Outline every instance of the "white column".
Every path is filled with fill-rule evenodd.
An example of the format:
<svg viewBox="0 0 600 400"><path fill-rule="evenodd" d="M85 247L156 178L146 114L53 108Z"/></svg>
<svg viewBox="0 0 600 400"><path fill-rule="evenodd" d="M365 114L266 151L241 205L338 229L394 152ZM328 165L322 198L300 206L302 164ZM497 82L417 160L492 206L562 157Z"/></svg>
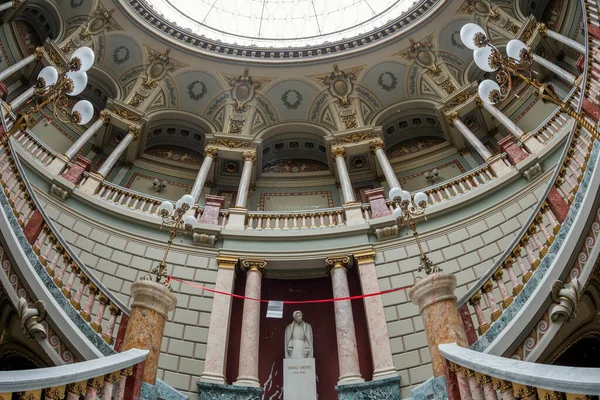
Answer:
<svg viewBox="0 0 600 400"><path fill-rule="evenodd" d="M27 57L7 68L0 73L0 81L2 81L14 73L25 67L41 56L41 52L38 52L36 48L36 52L34 54Z"/></svg>
<svg viewBox="0 0 600 400"><path fill-rule="evenodd" d="M340 182L344 204L351 203L355 203L355 198L349 174L346 165L345 157L346 155L346 150L342 147L334 147L331 149L331 153L336 163L336 165Z"/></svg>
<svg viewBox="0 0 600 400"><path fill-rule="evenodd" d="M499 110L493 105L483 102L483 107L507 129L511 133L518 141L524 133L521 128L520 128L508 117Z"/></svg>
<svg viewBox="0 0 600 400"><path fill-rule="evenodd" d="M69 160L73 158L90 139L103 125L107 125L110 121L110 115L104 110L100 112L100 117L73 143L65 153L65 155Z"/></svg>
<svg viewBox="0 0 600 400"><path fill-rule="evenodd" d="M137 136L138 132L130 130L129 132L122 140L105 161L98 171L98 174L105 178L106 178L111 169L117 161L126 150L129 145Z"/></svg>
<svg viewBox="0 0 600 400"><path fill-rule="evenodd" d="M243 157L244 163L240 182L236 199L235 208L244 208L246 207L250 183L252 171L254 165L256 161L256 150L248 151L243 153Z"/></svg>
<svg viewBox="0 0 600 400"><path fill-rule="evenodd" d="M12 1L8 1L8 2L0 4L0 12L3 11L4 11L12 7L13 6L13 2Z"/></svg>
<svg viewBox="0 0 600 400"><path fill-rule="evenodd" d="M334 305L339 373L338 385L357 383L364 382L360 372L360 368L357 344L352 308L350 299L341 301L334 301ZM333 298L342 298L350 296L347 278L347 268L349 261L349 256L338 256L336 257L327 257L326 263L330 272L332 280L333 294Z"/></svg>
<svg viewBox="0 0 600 400"><path fill-rule="evenodd" d="M260 387L260 382L258 377L259 367L259 350L260 328L260 302L258 301L245 299L243 307L242 328L240 343L240 347L238 376L233 385L244 386ZM261 299L261 286L263 273L266 267L266 261L262 260L243 260L242 265L246 273L245 297Z"/></svg>
<svg viewBox="0 0 600 400"><path fill-rule="evenodd" d="M479 139L475 135L459 118L457 112L447 115L449 121L452 126L456 127L463 136L467 141L477 152L485 162L492 157L492 155Z"/></svg>
<svg viewBox="0 0 600 400"><path fill-rule="evenodd" d="M384 141L379 138L370 142L370 147L376 156L377 159L390 188L397 187L401 188L401 186L391 165L388 159L384 149Z"/></svg>
<svg viewBox="0 0 600 400"><path fill-rule="evenodd" d="M574 75L551 62L547 60L536 54L533 54L533 60L540 65L545 68L549 70L568 82L573 85L575 84L576 78Z"/></svg>
<svg viewBox="0 0 600 400"><path fill-rule="evenodd" d="M29 100L34 94L35 87L31 87L24 92L22 93L14 99L12 101L10 104L11 108L13 111L17 109L23 104Z"/></svg>
<svg viewBox="0 0 600 400"><path fill-rule="evenodd" d="M209 173L211 167L217 155L217 148L209 146L207 146L204 151L204 159L193 186L190 194L194 197L196 203L198 203L204 186Z"/></svg>
<svg viewBox="0 0 600 400"><path fill-rule="evenodd" d="M577 51L582 54L585 54L586 50L584 45L570 38L556 32L548 29L546 25L541 22L538 26L539 31L542 36L550 38L555 40Z"/></svg>

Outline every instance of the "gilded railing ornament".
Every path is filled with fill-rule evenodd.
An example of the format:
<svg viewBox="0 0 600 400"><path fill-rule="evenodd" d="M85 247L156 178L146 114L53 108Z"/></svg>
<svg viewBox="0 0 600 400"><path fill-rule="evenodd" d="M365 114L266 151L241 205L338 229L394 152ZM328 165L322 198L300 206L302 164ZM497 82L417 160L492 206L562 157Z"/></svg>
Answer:
<svg viewBox="0 0 600 400"><path fill-rule="evenodd" d="M251 146L248 142L244 142L233 139L219 139L213 144L216 146L220 146L230 148L247 148Z"/></svg>

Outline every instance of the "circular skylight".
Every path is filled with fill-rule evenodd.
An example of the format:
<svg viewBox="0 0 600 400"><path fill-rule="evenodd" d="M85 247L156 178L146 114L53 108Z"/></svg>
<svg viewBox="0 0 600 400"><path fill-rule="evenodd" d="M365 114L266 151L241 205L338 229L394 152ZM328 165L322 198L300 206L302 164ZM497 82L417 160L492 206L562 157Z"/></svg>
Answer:
<svg viewBox="0 0 600 400"><path fill-rule="evenodd" d="M182 28L211 39L238 45L280 48L310 46L347 39L373 30L398 17L412 6L414 0L145 0L150 5L166 19L175 23Z"/></svg>

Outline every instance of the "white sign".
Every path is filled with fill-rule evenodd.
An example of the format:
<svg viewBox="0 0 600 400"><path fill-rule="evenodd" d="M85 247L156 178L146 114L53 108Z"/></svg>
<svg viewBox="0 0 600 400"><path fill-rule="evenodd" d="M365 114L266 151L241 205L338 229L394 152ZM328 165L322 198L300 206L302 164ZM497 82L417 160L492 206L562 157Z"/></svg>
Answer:
<svg viewBox="0 0 600 400"><path fill-rule="evenodd" d="M283 301L271 301L271 299L268 303L268 307L266 317L269 318L282 318L283 316L283 308L284 304Z"/></svg>

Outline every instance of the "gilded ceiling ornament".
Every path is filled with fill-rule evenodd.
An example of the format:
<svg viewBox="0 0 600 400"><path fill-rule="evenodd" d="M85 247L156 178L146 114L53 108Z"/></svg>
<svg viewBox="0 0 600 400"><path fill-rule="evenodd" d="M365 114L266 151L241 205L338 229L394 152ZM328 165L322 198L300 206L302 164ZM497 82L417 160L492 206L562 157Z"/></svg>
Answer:
<svg viewBox="0 0 600 400"><path fill-rule="evenodd" d="M448 79L442 82L439 86L448 94L450 94L454 92L457 88L456 86L450 78L448 78Z"/></svg>
<svg viewBox="0 0 600 400"><path fill-rule="evenodd" d="M259 90L267 83L275 78L254 78L249 75L249 69L245 68L243 76L234 76L221 74L222 77L232 89L231 94L233 99L236 103L236 109L240 110L244 109L247 103L253 100L255 91Z"/></svg>
<svg viewBox="0 0 600 400"><path fill-rule="evenodd" d="M431 73L435 74L439 72L439 68L437 66L437 58L435 54L432 50L435 37L435 33L430 34L430 35L418 42L411 38L409 38L410 46L406 49L394 55L397 56L404 58L404 59L413 61L423 68L428 69Z"/></svg>
<svg viewBox="0 0 600 400"><path fill-rule="evenodd" d="M371 132L359 132L337 139L334 143L334 145L348 144L353 143L358 143L370 139L379 139L375 133Z"/></svg>
<svg viewBox="0 0 600 400"><path fill-rule="evenodd" d="M215 147L211 146L207 146L204 150L204 154L205 156L209 156L214 159L212 160L215 161L218 155L218 149Z"/></svg>
<svg viewBox="0 0 600 400"><path fill-rule="evenodd" d="M147 97L138 92L136 92L128 104L134 107L137 107L143 103L146 98Z"/></svg>
<svg viewBox="0 0 600 400"><path fill-rule="evenodd" d="M445 114L446 118L449 123L451 127L455 127L454 126L455 121L459 118L458 112L457 111L453 111Z"/></svg>
<svg viewBox="0 0 600 400"><path fill-rule="evenodd" d="M477 94L477 88L475 87L476 88L471 88L467 91L461 93L457 95L449 101L446 105L447 108L450 109L463 105L470 101L472 97L476 96Z"/></svg>
<svg viewBox="0 0 600 400"><path fill-rule="evenodd" d="M346 269L349 267L350 257L345 255L341 255L339 256L335 256L327 257L326 260L327 272L331 272L333 269L338 268L342 268Z"/></svg>
<svg viewBox="0 0 600 400"><path fill-rule="evenodd" d="M203 81L196 80L187 85L187 89L189 97L193 100L197 101L203 98L207 93L207 88Z"/></svg>
<svg viewBox="0 0 600 400"><path fill-rule="evenodd" d="M247 272L254 270L255 270L263 274L266 272L267 263L265 260L259 259L246 259L242 261L242 268Z"/></svg>
<svg viewBox="0 0 600 400"><path fill-rule="evenodd" d="M364 66L354 68L344 71L339 69L337 64L334 64L334 70L331 74L310 76L315 80L328 87L331 95L337 99L341 106L346 106L351 103L349 97L353 90L353 82L360 73L364 67Z"/></svg>
<svg viewBox="0 0 600 400"><path fill-rule="evenodd" d="M364 167L367 163L365 158L361 156L356 156L358 157L354 157L351 162L352 166L356 169L360 169Z"/></svg>
<svg viewBox="0 0 600 400"><path fill-rule="evenodd" d="M119 116L120 117L133 122L138 122L140 121L140 117L129 110L125 108L116 107L112 106L110 106L107 108L109 112Z"/></svg>
<svg viewBox="0 0 600 400"><path fill-rule="evenodd" d="M287 109L290 110L296 110L300 105L303 99L303 98L302 94L298 91L294 89L290 89L290 90L285 91L281 97L282 102ZM295 96L295 100L292 102L289 100L290 94L292 94Z"/></svg>
<svg viewBox="0 0 600 400"><path fill-rule="evenodd" d="M155 87L155 82L160 80L166 76L166 74L188 66L188 65L170 58L170 53L171 49L167 49L163 54L146 46L145 47L150 64L147 65L146 70L146 79L143 83L144 87L151 88Z"/></svg>
<svg viewBox="0 0 600 400"><path fill-rule="evenodd" d="M79 37L84 40L89 39L90 35L95 35L105 30L107 31L121 30L121 27L113 20L112 16L115 10L114 8L110 10L105 9L99 1L97 7L92 16L81 29Z"/></svg>
<svg viewBox="0 0 600 400"><path fill-rule="evenodd" d="M234 139L220 139L216 141L215 146L219 146L231 148L246 148L250 147L248 142L244 142L238 141Z"/></svg>
<svg viewBox="0 0 600 400"><path fill-rule="evenodd" d="M256 162L257 154L255 150L247 150L249 151L244 151L242 157L244 161L252 161L253 165L257 163Z"/></svg>
<svg viewBox="0 0 600 400"><path fill-rule="evenodd" d="M385 147L384 141L380 138L376 138L375 140L370 141L370 143L369 143L371 151L374 153L378 150L380 149L384 149Z"/></svg>

